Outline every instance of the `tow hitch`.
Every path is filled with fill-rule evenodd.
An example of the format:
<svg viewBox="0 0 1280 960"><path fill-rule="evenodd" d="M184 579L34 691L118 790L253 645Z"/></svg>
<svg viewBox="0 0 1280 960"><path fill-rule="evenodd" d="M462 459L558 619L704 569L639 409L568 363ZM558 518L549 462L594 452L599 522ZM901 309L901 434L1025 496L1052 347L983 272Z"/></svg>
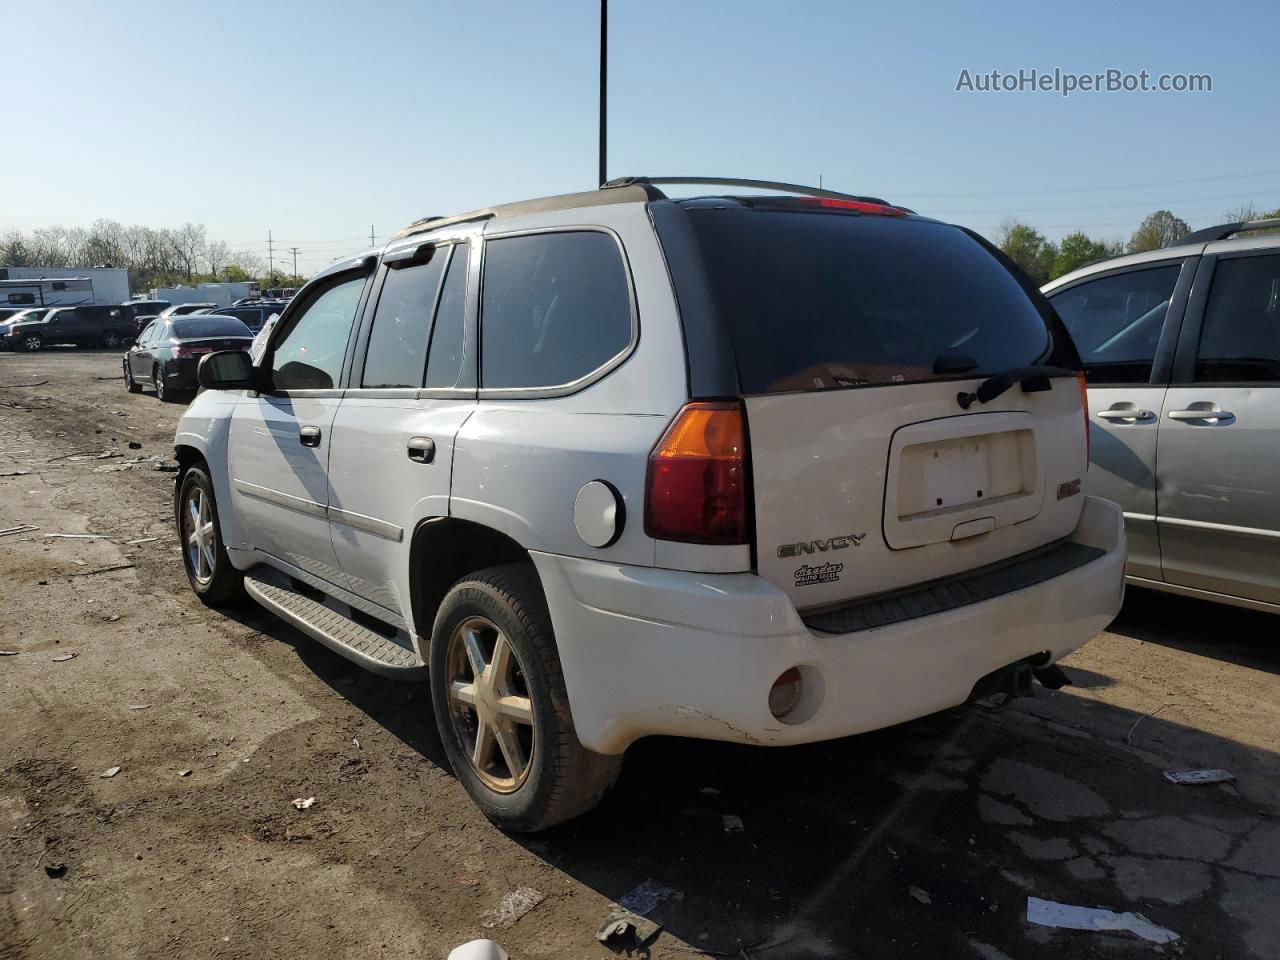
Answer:
<svg viewBox="0 0 1280 960"><path fill-rule="evenodd" d="M1035 662L1045 660L1045 655L1036 655L1003 667L984 676L974 686L967 701L990 709L999 709L1015 699L1034 696L1033 679L1048 689L1056 690L1072 682L1060 667L1050 664L1036 667Z"/></svg>

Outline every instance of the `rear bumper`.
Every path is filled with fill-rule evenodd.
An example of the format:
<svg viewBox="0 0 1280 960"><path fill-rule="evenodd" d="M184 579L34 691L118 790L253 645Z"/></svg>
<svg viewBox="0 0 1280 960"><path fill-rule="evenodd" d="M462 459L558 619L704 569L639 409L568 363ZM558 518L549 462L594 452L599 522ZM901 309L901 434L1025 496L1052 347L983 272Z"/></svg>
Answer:
<svg viewBox="0 0 1280 960"><path fill-rule="evenodd" d="M1097 559L1044 582L962 607L845 635L809 631L784 593L754 574L702 574L618 565L545 554L534 555L551 611L577 734L588 749L617 754L641 736L661 734L771 745L797 744L841 737L892 725L964 703L978 678L1024 658L1047 652L1050 663L1064 657L1107 626L1123 601L1125 546L1122 511L1111 502L1087 497L1080 523L1070 539L1103 550ZM767 697L774 680L790 667L800 667L805 690L789 722L778 721L768 710Z"/></svg>
<svg viewBox="0 0 1280 960"><path fill-rule="evenodd" d="M194 357L178 357L171 360L162 366L162 375L165 381L166 388L184 390L195 390L198 386L196 371L200 356Z"/></svg>

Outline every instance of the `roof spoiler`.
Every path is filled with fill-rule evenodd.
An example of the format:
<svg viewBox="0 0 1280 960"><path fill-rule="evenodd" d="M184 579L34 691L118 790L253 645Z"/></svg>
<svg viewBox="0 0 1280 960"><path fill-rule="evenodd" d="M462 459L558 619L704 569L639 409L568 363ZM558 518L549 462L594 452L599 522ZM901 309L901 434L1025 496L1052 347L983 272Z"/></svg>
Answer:
<svg viewBox="0 0 1280 960"><path fill-rule="evenodd" d="M601 185L601 189L611 189L639 185L694 185L729 186L780 191L836 200L849 200L891 206L887 200L876 197L852 195L820 188L784 182L734 178L678 176L662 177L628 176L613 179Z"/></svg>
<svg viewBox="0 0 1280 960"><path fill-rule="evenodd" d="M1205 243L1228 239L1235 235L1246 231L1275 228L1280 228L1280 218L1239 222L1220 225L1191 232L1172 242L1169 246L1178 246Z"/></svg>

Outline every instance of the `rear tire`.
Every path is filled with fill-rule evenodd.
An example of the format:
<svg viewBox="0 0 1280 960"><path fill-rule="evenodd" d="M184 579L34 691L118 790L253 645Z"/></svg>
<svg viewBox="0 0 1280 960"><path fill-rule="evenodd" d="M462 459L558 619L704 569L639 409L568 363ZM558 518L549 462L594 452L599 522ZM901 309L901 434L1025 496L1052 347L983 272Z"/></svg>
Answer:
<svg viewBox="0 0 1280 960"><path fill-rule="evenodd" d="M204 604L215 607L234 605L244 598L243 575L231 565L223 542L213 486L205 464L190 466L182 475L176 485L175 514L185 570L192 589Z"/></svg>
<svg viewBox="0 0 1280 960"><path fill-rule="evenodd" d="M108 330L102 333L101 343L104 348L113 349L117 348L121 345L122 339L120 334L114 330Z"/></svg>
<svg viewBox="0 0 1280 960"><path fill-rule="evenodd" d="M440 735L456 776L485 815L501 828L518 832L535 832L585 813L602 802L620 774L623 757L597 754L584 748L576 736L548 610L531 564L512 564L480 570L453 585L438 609L430 643L429 674L433 705Z"/></svg>

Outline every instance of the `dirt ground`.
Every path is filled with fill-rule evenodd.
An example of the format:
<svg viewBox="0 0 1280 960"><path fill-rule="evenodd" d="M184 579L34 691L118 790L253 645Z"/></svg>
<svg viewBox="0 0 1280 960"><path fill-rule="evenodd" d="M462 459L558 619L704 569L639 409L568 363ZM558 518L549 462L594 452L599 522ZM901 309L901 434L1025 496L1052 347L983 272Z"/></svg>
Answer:
<svg viewBox="0 0 1280 960"><path fill-rule="evenodd" d="M653 958L1038 958L1173 955L1200 958L1280 958L1280 640L1276 618L1133 590L1116 624L1065 664L1076 685L992 712L969 707L862 738L782 751L658 739L635 746L615 795L597 813L533 838L503 835L474 810L443 757L423 687L371 677L258 609L227 614L203 608L186 586L169 510L173 479L147 459L168 457L179 406L125 393L117 354L61 349L32 356L0 354L0 530L28 523L39 529L0 536L0 651L0 734L0 960L135 958L443 957L461 941L492 935L515 958L609 958L593 935L615 902L647 880L662 889L652 915L664 928L647 950ZM1052 929L1026 921L1027 896L1138 913L1181 936L1161 947L1130 934ZM528 886L545 898L510 926L487 928L510 893ZM1234 784L1173 786L1164 769L1228 768ZM741 817L742 831L726 831L725 815Z"/></svg>

